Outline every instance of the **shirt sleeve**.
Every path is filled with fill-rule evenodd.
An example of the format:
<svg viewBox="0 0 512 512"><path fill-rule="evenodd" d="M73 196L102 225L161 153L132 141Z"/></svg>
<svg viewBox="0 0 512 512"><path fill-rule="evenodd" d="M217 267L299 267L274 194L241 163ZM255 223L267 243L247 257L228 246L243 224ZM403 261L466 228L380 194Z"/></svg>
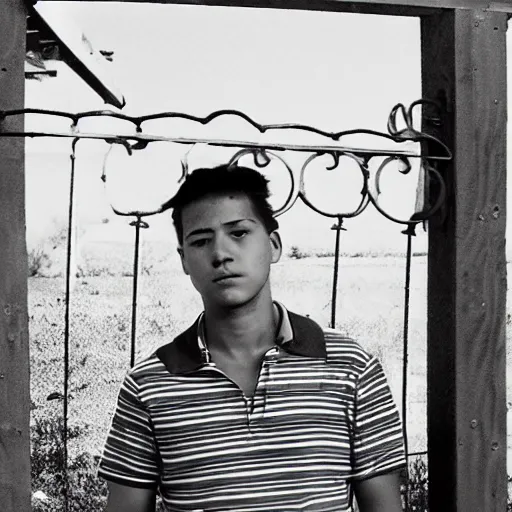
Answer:
<svg viewBox="0 0 512 512"><path fill-rule="evenodd" d="M157 488L159 482L158 453L156 448L151 419L147 409L139 398L137 385L132 376L128 373L121 387L115 411L98 469L98 475L107 480L131 487L146 488Z"/></svg>
<svg viewBox="0 0 512 512"><path fill-rule="evenodd" d="M352 446L353 465L352 470L352 478L358 480L367 479L399 469L405 466L406 462L402 428L397 409L381 365L376 358L371 358L358 380L356 391L356 403L353 427Z"/></svg>

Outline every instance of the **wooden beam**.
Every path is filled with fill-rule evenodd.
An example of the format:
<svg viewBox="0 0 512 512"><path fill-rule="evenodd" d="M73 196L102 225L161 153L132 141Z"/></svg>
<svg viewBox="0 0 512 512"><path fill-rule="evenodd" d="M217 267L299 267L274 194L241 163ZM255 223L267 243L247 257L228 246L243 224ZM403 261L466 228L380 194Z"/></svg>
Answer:
<svg viewBox="0 0 512 512"><path fill-rule="evenodd" d="M125 100L123 96L113 83L107 69L103 65L105 61L100 52L93 48L89 40L75 24L73 20L63 15L62 10L52 9L48 3L38 3L31 8L31 22L38 27L45 33L50 34L50 42L56 41L59 49L60 58L72 69L107 103L121 109L125 106Z"/></svg>
<svg viewBox="0 0 512 512"><path fill-rule="evenodd" d="M372 14L417 16L428 13L432 13L441 9L452 9L456 8L473 10L480 9L492 12L505 12L512 13L512 0L496 0L492 1L484 0L184 0L183 0L120 0L124 2L175 4L208 5L246 7L277 8L307 10L320 10L340 12L368 13ZM45 3L53 0L40 0L39 3ZM327 8L320 8L319 4L327 5ZM118 0L105 0L109 1L120 1ZM66 0L70 1L80 1L78 0Z"/></svg>
<svg viewBox="0 0 512 512"><path fill-rule="evenodd" d="M418 16L430 14L437 10L429 7L409 5L393 4L387 4L372 2L333 0L156 0L120 0L124 2L151 3L185 5L210 6L251 8L284 9L350 13L359 14L366 14L404 16ZM39 0L38 4L44 4L53 2L55 0ZM102 0L90 0L93 1L104 1ZM107 1L118 1L116 0L104 0Z"/></svg>
<svg viewBox="0 0 512 512"><path fill-rule="evenodd" d="M25 237L24 145L24 139L0 138L0 412L0 511L5 512L30 511L30 443L29 420L30 401L29 390L29 348L27 302L27 259ZM24 108L24 75L26 16L24 0L2 0L0 22L0 110ZM23 119L19 117L8 120L9 129L23 130Z"/></svg>
<svg viewBox="0 0 512 512"><path fill-rule="evenodd" d="M454 149L454 161L444 169L448 187L448 202L442 214L430 222L429 236L428 333L428 416L430 510L448 512L503 512L506 508L507 483L506 460L506 368L505 364L506 278L505 232L506 224L506 40L507 14L455 10L422 19L422 54L423 96L439 100L447 109L447 116L438 134ZM432 129L426 112L425 129Z"/></svg>

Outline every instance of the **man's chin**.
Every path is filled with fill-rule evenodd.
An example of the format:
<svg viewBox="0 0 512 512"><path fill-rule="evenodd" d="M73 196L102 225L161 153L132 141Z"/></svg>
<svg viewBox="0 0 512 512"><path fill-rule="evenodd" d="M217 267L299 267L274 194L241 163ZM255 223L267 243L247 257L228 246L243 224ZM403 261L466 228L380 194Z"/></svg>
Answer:
<svg viewBox="0 0 512 512"><path fill-rule="evenodd" d="M218 310L238 310L245 307L257 306L260 302L262 298L266 296L262 288L256 290L252 289L250 290L239 287L237 288L226 289L221 293L213 293L205 299L203 296L203 302L205 309Z"/></svg>
<svg viewBox="0 0 512 512"><path fill-rule="evenodd" d="M217 297L215 300L206 302L204 304L206 309L210 309L223 310L227 311L230 310L236 310L245 307L254 302L255 297L246 297L234 296L232 297L225 297L221 298Z"/></svg>

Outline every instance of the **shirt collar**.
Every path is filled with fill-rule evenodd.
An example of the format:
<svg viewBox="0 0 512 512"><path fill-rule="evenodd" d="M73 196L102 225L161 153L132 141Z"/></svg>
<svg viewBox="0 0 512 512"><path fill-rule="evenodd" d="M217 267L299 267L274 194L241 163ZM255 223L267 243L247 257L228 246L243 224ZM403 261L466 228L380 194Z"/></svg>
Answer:
<svg viewBox="0 0 512 512"><path fill-rule="evenodd" d="M323 330L317 323L306 317L290 312L280 303L274 302L276 310L279 315L279 319L276 336L276 344L290 354L299 356L326 359L326 350ZM182 374L194 371L211 362L204 335L204 312L197 319L194 324L168 344L161 347L156 351L156 355L163 363L171 374Z"/></svg>

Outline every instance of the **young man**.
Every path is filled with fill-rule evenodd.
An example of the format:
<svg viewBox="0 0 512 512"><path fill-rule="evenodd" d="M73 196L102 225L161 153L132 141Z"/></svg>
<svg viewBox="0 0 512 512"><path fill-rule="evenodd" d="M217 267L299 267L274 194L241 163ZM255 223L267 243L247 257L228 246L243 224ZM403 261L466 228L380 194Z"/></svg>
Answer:
<svg viewBox="0 0 512 512"><path fill-rule="evenodd" d="M399 418L380 364L356 343L333 330L324 331L310 319L288 312L283 305L272 300L269 278L271 264L280 260L282 246L270 205L266 178L249 168L220 166L212 169L197 169L186 180L171 202L183 269L202 298L205 310L189 329L134 367L124 381L98 473L109 483L108 512L154 512L156 491L160 492L167 511L264 512L318 511L341 512L349 510L349 488L352 484L361 512L401 512L398 471L404 464L403 440Z"/></svg>

